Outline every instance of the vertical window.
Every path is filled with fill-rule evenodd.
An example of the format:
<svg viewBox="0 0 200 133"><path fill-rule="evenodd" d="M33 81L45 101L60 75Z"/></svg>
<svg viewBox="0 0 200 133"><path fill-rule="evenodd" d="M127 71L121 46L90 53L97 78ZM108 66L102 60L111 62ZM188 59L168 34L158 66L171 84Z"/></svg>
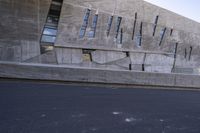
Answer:
<svg viewBox="0 0 200 133"><path fill-rule="evenodd" d="M56 38L57 33L58 25L59 20L62 6L63 0L52 0L49 10L46 20L45 26L44 26L40 41L41 45L41 53L44 53L48 51L53 50L54 45Z"/></svg>
<svg viewBox="0 0 200 133"><path fill-rule="evenodd" d="M135 14L135 20L137 20L137 11Z"/></svg>
<svg viewBox="0 0 200 133"><path fill-rule="evenodd" d="M132 41L134 39L135 31L137 19L137 11L135 14L135 18L133 28L132 37Z"/></svg>
<svg viewBox="0 0 200 133"><path fill-rule="evenodd" d="M132 64L129 64L129 69L131 72L132 68Z"/></svg>
<svg viewBox="0 0 200 133"><path fill-rule="evenodd" d="M159 17L160 16L156 16L156 18L154 24L153 32L153 36L155 36L155 34L156 30Z"/></svg>
<svg viewBox="0 0 200 133"><path fill-rule="evenodd" d="M57 34L57 30L58 29L54 28L45 27L43 33L45 35L50 35L55 36Z"/></svg>
<svg viewBox="0 0 200 133"><path fill-rule="evenodd" d="M147 53L145 53L144 56L142 66L142 71L145 71L145 64Z"/></svg>
<svg viewBox="0 0 200 133"><path fill-rule="evenodd" d="M177 43L175 44L174 53L174 59L173 66L171 72L174 72L176 63L176 58L177 54L178 46L179 43Z"/></svg>
<svg viewBox="0 0 200 133"><path fill-rule="evenodd" d="M122 17L118 17L117 20L116 29L115 38L117 38L119 33L121 23L122 19Z"/></svg>
<svg viewBox="0 0 200 133"><path fill-rule="evenodd" d="M185 51L184 56L186 60L187 57L187 49L185 47Z"/></svg>
<svg viewBox="0 0 200 133"><path fill-rule="evenodd" d="M142 42L142 33L143 23L142 21L140 25L140 29L139 33L136 38L136 44L139 48L141 46Z"/></svg>
<svg viewBox="0 0 200 133"><path fill-rule="evenodd" d="M59 20L62 6L63 0L52 0L49 10L46 20L45 27L44 25L43 31L41 37L40 44L41 42L41 53L45 53L45 52L53 50L54 46L54 45L56 38L57 33L58 25Z"/></svg>
<svg viewBox="0 0 200 133"><path fill-rule="evenodd" d="M170 36L172 36L173 32L173 27L170 31Z"/></svg>
<svg viewBox="0 0 200 133"><path fill-rule="evenodd" d="M108 23L106 33L107 37L108 37L110 32L113 20L113 16L110 16L108 20Z"/></svg>
<svg viewBox="0 0 200 133"><path fill-rule="evenodd" d="M54 44L55 42L57 32L57 28L48 26L45 26L44 30L43 28L43 33L41 38L41 42L45 43L49 43Z"/></svg>
<svg viewBox="0 0 200 133"><path fill-rule="evenodd" d="M126 52L126 57L130 57L130 52Z"/></svg>
<svg viewBox="0 0 200 133"><path fill-rule="evenodd" d="M175 45L174 52L174 58L176 58L178 48L178 44L180 43L176 43Z"/></svg>
<svg viewBox="0 0 200 133"><path fill-rule="evenodd" d="M160 33L161 38L159 44L160 47L161 45L163 40L166 32L166 27L162 29Z"/></svg>
<svg viewBox="0 0 200 133"><path fill-rule="evenodd" d="M90 9L86 9L85 15L83 19L83 23L80 30L79 37L82 38L86 35L85 34L87 27L90 13Z"/></svg>
<svg viewBox="0 0 200 133"><path fill-rule="evenodd" d="M190 46L190 50L189 57L189 62L191 60L191 56L193 48L194 47Z"/></svg>
<svg viewBox="0 0 200 133"><path fill-rule="evenodd" d="M54 44L56 39L56 37L55 36L43 35L42 34L41 42Z"/></svg>
<svg viewBox="0 0 200 133"><path fill-rule="evenodd" d="M94 38L95 36L97 24L98 18L98 14L94 14L96 15L94 16L92 25L91 29L89 33L89 38Z"/></svg>

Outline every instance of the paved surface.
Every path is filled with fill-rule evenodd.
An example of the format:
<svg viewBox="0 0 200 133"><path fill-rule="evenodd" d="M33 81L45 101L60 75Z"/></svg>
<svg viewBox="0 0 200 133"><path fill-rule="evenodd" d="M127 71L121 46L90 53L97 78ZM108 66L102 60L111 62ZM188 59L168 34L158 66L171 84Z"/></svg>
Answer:
<svg viewBox="0 0 200 133"><path fill-rule="evenodd" d="M130 89L122 88L118 89L101 87L82 87L78 86L47 84L4 81L0 81L0 133L200 133L200 91L180 91L158 90L136 89L138 88Z"/></svg>

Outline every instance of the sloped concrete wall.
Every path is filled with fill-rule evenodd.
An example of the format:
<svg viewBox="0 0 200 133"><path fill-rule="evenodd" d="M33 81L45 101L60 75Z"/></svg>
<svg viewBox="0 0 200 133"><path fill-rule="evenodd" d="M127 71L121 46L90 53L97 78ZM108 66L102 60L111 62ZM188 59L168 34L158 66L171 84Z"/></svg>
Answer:
<svg viewBox="0 0 200 133"><path fill-rule="evenodd" d="M192 69L190 74L194 74L198 71L193 71L193 69L198 69L200 66L199 61L200 57L198 51L200 51L199 44L200 39L199 32L200 24L171 12L145 2L141 0L115 0L91 1L73 0L75 1L68 0L64 0L59 27L57 39L55 47L69 49L92 49L97 51L91 53L92 61L89 63L94 65L87 65L92 67L104 66L111 69L115 66L124 66L118 69L130 69L130 63L131 65L131 70L137 70L151 72L163 72L167 73L176 72L185 72L184 69ZM82 39L78 36L82 25L85 12L89 7L91 10L85 35ZM88 35L91 29L93 21L93 18L98 9L98 20L96 30L96 34L94 38L90 38ZM123 18L120 26L123 30L122 43L120 43L120 31L118 34L118 38L115 38L117 25L117 21L116 20L119 16ZM108 20L113 14L114 9L115 10L109 36L107 36L106 32L108 25ZM117 56L118 53L123 54L127 53L131 55L119 63L119 58ZM141 46L138 46L138 35L142 32ZM83 66L83 61L80 61L76 66ZM155 25L154 22L158 15L158 23ZM61 58L59 51L57 54L57 58ZM111 55L113 59L111 64L109 59ZM162 33L165 28L165 33L162 38ZM154 29L156 25L154 37L153 35ZM177 51L176 50L176 44L178 44ZM81 57L80 52L77 56ZM137 19L134 18L137 13ZM140 27L142 22L142 28Z"/></svg>
<svg viewBox="0 0 200 133"><path fill-rule="evenodd" d="M47 14L49 7L50 1L52 0L0 0L0 16L1 20L0 25L0 48L2 49L0 53L0 59L5 61L9 61L22 62L33 57L40 55L40 46L39 42L41 34Z"/></svg>
<svg viewBox="0 0 200 133"><path fill-rule="evenodd" d="M178 30L183 30L188 32L199 33L200 33L199 28L200 28L199 23L193 21L189 19L159 7L151 4L142 0L105 0L97 1L93 0L89 1L85 0L64 0L65 3L68 4L70 3L74 5L77 5L85 7L91 7L95 9L99 9L109 13L112 14L115 9L115 14L125 17L130 18L134 18L135 13L137 12L138 16L138 20L149 22L153 24L157 15L161 16L160 17L158 24L161 25L168 27L173 27Z"/></svg>
<svg viewBox="0 0 200 133"><path fill-rule="evenodd" d="M200 87L200 76L198 75L191 75L173 74L157 73L139 72L121 71L111 70L95 69L91 69L76 67L67 67L69 68L59 66L57 65L40 65L20 63L17 64L13 63L2 63L0 62L0 75L1 78L11 78L28 79L47 80L52 81L50 80L59 81L77 82L96 83L108 84L129 85L136 85L161 86L174 87L172 88L177 87L190 88L195 88L199 89Z"/></svg>
<svg viewBox="0 0 200 133"><path fill-rule="evenodd" d="M110 70L121 70L153 72L166 73L177 73L200 74L200 53L200 24L181 16L148 3L142 0L106 0L98 1L92 0L88 1L84 0L64 0L61 13L56 41L54 46L54 50L41 55L40 52L40 39L41 35L50 5L51 0L0 0L0 16L2 20L0 23L0 27L2 31L0 34L0 60L5 61L22 62L38 64L54 64L60 66L83 67L89 70L94 68ZM82 39L78 36L82 25L85 12L88 8L91 10L85 35ZM94 15L98 12L98 18L95 37L90 39L88 35L92 28ZM117 27L117 18L122 16L122 19L117 38L115 39ZM109 35L106 32L108 28L108 20L113 14L113 19ZM139 44L139 37L141 37L141 44ZM156 24L155 21L158 15L158 21Z"/></svg>

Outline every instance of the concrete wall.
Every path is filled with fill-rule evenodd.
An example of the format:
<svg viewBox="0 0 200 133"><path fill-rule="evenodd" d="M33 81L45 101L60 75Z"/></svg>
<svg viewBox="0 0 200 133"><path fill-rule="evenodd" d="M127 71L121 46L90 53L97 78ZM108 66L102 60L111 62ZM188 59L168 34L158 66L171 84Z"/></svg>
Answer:
<svg viewBox="0 0 200 133"><path fill-rule="evenodd" d="M68 67L68 68L55 65L43 65L27 64L21 63L17 64L13 63L4 63L0 62L0 77L3 78L14 78L29 79L63 81L79 82L94 83L110 84L133 85L163 86L174 87L182 87L187 88L187 89L191 87L194 88L200 88L200 76L194 75L171 74L158 73L138 72L123 71L111 70L95 69L79 68L77 67L73 68Z"/></svg>
<svg viewBox="0 0 200 133"><path fill-rule="evenodd" d="M95 9L98 9L104 12L112 14L114 10L116 15L122 16L126 18L134 18L136 11L138 15L138 20L151 23L153 24L156 16L159 15L160 17L158 24L161 25L168 27L174 27L175 29L199 34L200 32L198 29L200 28L199 23L193 21L189 19L172 12L151 4L145 1L141 0L103 0L99 1L91 0L90 1L84 0L65 0L63 1L67 4L71 4L77 6L87 7L91 7Z"/></svg>
<svg viewBox="0 0 200 133"><path fill-rule="evenodd" d="M148 72L163 72L167 73L176 72L185 73L186 69L191 69L190 74L194 74L198 71L193 70L200 67L200 58L198 51L200 50L199 45L200 38L199 34L200 24L171 12L145 2L140 0L116 0L104 0L100 2L93 1L75 0L74 1L68 0L64 0L59 27L57 39L55 46L59 49L66 49L76 51L78 52L77 56L81 59L81 49L92 49L97 51L91 53L91 55L94 60L89 64L97 64L88 66L92 67L100 67L104 66L111 69L115 66L121 69L129 69L129 64L132 64L132 70L141 70L143 64L144 66L144 70ZM91 9L87 28L86 30L85 37L81 38L79 36L80 29L82 25L84 16L87 8ZM89 38L88 34L92 28L93 18L98 9L98 21L96 31L96 36L93 38ZM123 28L123 35L122 44L120 44L120 32L116 40L115 37L117 24L116 20L118 16L122 17L120 28ZM131 55L133 54L136 56L127 57L129 61L124 61L119 64L118 54L123 54L127 52ZM112 14L115 8L115 12L109 36L106 35L106 32L109 18ZM142 40L140 48L138 45L138 39L137 39L141 29L141 22L143 23L142 28ZM65 53L64 55L57 52L57 57L59 61L62 58L67 58ZM155 35L153 37L154 28L155 24L154 23L156 16L159 16L155 31ZM178 45L176 59L174 58L176 42ZM134 23L136 22L134 34L134 38L132 39ZM81 66L85 63L80 60L77 66ZM165 33L162 39L161 34L166 27ZM110 64L110 57L114 60ZM135 15L137 12L137 20L135 20ZM102 61L103 57L105 61ZM64 65L67 62L63 62Z"/></svg>
<svg viewBox="0 0 200 133"><path fill-rule="evenodd" d="M142 71L146 72L147 77L151 79L157 74L149 74L149 72L154 72L161 73L162 83L157 77L155 81L149 81L145 78L145 84L150 84L154 83L160 85L160 83L164 84L164 78L168 81L166 74L162 75L164 73L175 73L200 74L200 24L191 20L171 12L148 3L141 0L104 0L100 1L90 0L64 0L61 13L56 41L53 50L40 55L40 39L41 35L50 5L51 0L0 0L0 16L1 20L0 25L1 32L0 35L0 61L23 62L34 64L53 64L59 66L85 68L84 72L95 72L96 69L106 70L127 71L126 73L131 74L126 78L126 74L122 74L126 80L130 80L122 83L135 82L130 79L134 71ZM85 12L89 7L91 10L85 36L82 38L78 37L82 25ZM98 9L98 20L96 30L96 36L90 39L88 35L92 28L93 18ZM115 38L117 27L117 18L122 16L122 21L119 29L123 28L122 36L119 31L117 39ZM113 14L113 20L109 35L106 34L108 24L108 20ZM141 46L138 45L138 38L141 32L142 35L141 40ZM101 80L107 82L107 77L103 76ZM177 83L172 75L173 86ZM159 21L155 24L156 15ZM165 29L165 33L162 39L162 34ZM2 69L5 68L5 65L1 65ZM91 77L88 77L88 80L92 81ZM42 78L46 79L48 74ZM121 37L123 41L120 43ZM155 28L155 34L153 34Z"/></svg>
<svg viewBox="0 0 200 133"><path fill-rule="evenodd" d="M1 30L0 35L0 50L1 48L0 56L0 60L9 61L22 62L33 57L40 55L40 44L39 44L41 34L46 18L50 3L50 0L0 0L0 20L1 18L0 27Z"/></svg>

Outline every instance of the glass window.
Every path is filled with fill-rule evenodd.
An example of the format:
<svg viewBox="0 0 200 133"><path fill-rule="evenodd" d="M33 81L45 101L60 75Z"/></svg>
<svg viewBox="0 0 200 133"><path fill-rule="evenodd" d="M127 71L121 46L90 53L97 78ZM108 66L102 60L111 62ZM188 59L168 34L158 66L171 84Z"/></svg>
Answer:
<svg viewBox="0 0 200 133"><path fill-rule="evenodd" d="M89 33L89 38L94 38L95 36L96 28L98 19L98 15L96 14L93 19L92 27L90 32Z"/></svg>
<svg viewBox="0 0 200 133"><path fill-rule="evenodd" d="M58 17L48 16L47 21L47 23L53 23L57 24L59 20L59 18Z"/></svg>
<svg viewBox="0 0 200 133"><path fill-rule="evenodd" d="M155 22L154 23L153 32L153 36L155 36L156 29L158 21L159 16L156 16Z"/></svg>
<svg viewBox="0 0 200 133"><path fill-rule="evenodd" d="M88 21L90 13L90 9L87 9L84 17L84 21Z"/></svg>
<svg viewBox="0 0 200 133"><path fill-rule="evenodd" d="M83 23L80 30L79 35L80 38L83 38L85 36L86 28L87 30L88 21L90 13L90 9L87 9L85 15L83 19Z"/></svg>
<svg viewBox="0 0 200 133"><path fill-rule="evenodd" d="M43 34L46 35L51 35L56 36L57 32L57 30L55 29L48 28L44 28Z"/></svg>
<svg viewBox="0 0 200 133"><path fill-rule="evenodd" d="M41 42L51 43L55 43L56 36L55 38L55 36L43 35L42 34Z"/></svg>
<svg viewBox="0 0 200 133"><path fill-rule="evenodd" d="M85 30L83 29L81 29L79 35L80 38L83 38L85 34Z"/></svg>
<svg viewBox="0 0 200 133"><path fill-rule="evenodd" d="M88 35L89 35L89 38L91 38L95 37L95 32L92 30L91 30Z"/></svg>
<svg viewBox="0 0 200 133"><path fill-rule="evenodd" d="M107 30L106 33L108 37L111 29L113 18L113 16L110 16L108 20Z"/></svg>
<svg viewBox="0 0 200 133"><path fill-rule="evenodd" d="M139 34L138 36L137 34L136 38L135 42L136 40L136 44L139 48L141 45L141 40L142 38Z"/></svg>
<svg viewBox="0 0 200 133"><path fill-rule="evenodd" d="M115 38L119 37L118 36L119 31L122 19L122 17L118 17L117 19L116 32Z"/></svg>
<svg viewBox="0 0 200 133"><path fill-rule="evenodd" d="M160 41L159 46L161 46L162 42L163 41L166 30L166 28L163 28L160 33L161 38Z"/></svg>
<svg viewBox="0 0 200 133"><path fill-rule="evenodd" d="M162 28L164 29L161 29L160 34L161 37L164 36L165 32L166 32L166 28Z"/></svg>

